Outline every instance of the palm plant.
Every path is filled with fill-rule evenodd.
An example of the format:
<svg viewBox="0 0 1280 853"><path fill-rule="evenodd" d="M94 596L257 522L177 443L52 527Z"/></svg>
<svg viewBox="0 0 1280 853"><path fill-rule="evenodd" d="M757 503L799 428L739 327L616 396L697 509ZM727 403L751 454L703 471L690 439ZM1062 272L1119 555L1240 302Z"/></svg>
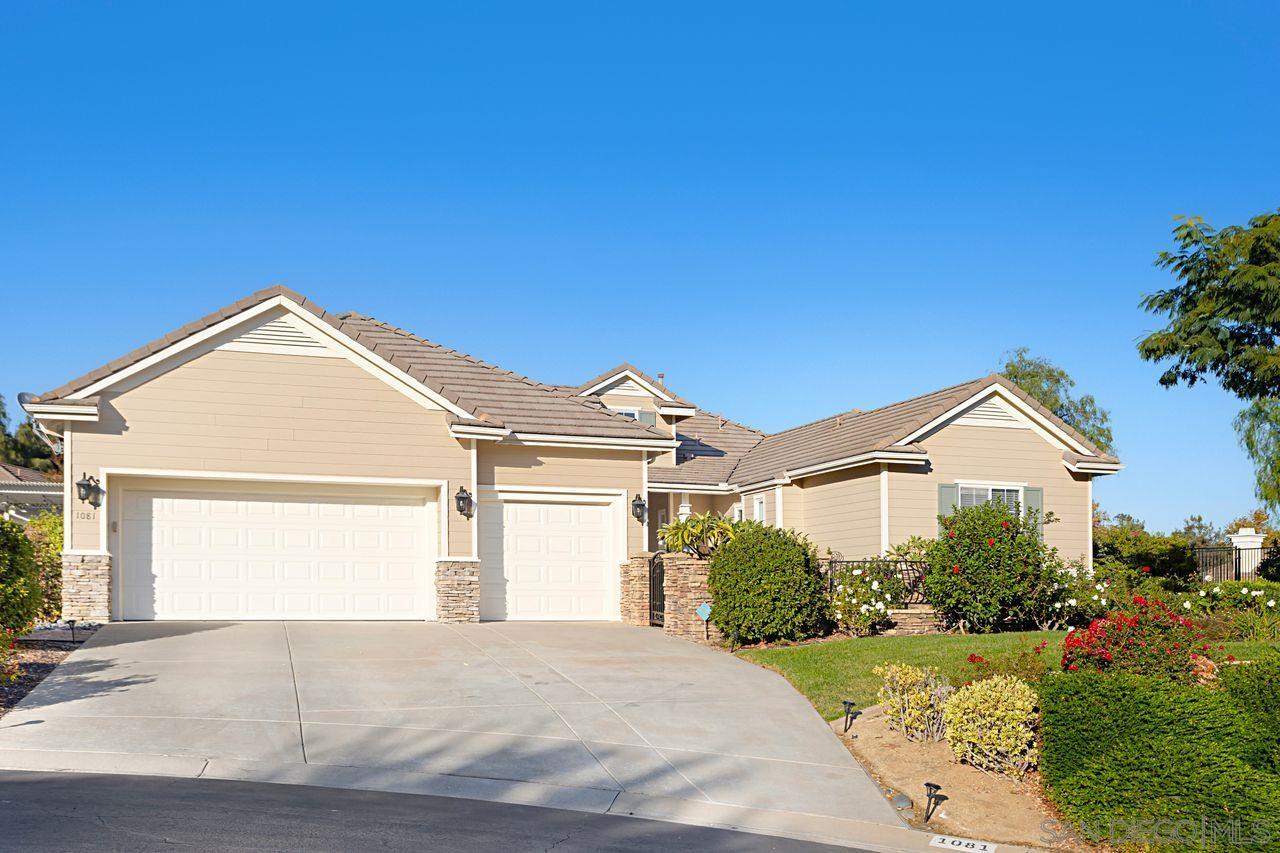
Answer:
<svg viewBox="0 0 1280 853"><path fill-rule="evenodd" d="M716 549L733 538L735 531L734 523L726 517L712 512L694 514L683 520L675 520L659 527L658 534L668 552L686 552L704 559L708 558Z"/></svg>

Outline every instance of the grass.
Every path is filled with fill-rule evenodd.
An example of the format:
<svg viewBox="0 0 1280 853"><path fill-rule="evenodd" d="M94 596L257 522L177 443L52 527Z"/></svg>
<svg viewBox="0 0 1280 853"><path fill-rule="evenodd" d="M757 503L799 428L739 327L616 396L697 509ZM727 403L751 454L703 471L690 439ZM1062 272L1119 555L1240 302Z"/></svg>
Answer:
<svg viewBox="0 0 1280 853"><path fill-rule="evenodd" d="M823 642L797 646L744 650L738 653L741 657L782 674L804 695L827 720L842 715L841 700L850 699L860 708L876 704L879 679L871 672L876 665L888 662L900 662L923 666L933 666L957 683L971 676L966 660L971 652L987 657L1030 647L1048 639L1046 654L1058 655L1064 631L1034 631L981 635L884 636ZM1243 660L1255 656L1264 648L1280 644L1256 642L1226 643L1228 652Z"/></svg>

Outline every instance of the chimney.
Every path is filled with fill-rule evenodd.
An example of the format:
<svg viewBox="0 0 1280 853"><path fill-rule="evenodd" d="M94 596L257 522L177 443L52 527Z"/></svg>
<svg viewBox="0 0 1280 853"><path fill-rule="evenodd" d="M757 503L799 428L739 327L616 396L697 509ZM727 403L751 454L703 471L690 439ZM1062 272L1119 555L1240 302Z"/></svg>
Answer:
<svg viewBox="0 0 1280 853"><path fill-rule="evenodd" d="M657 375L657 381L659 385L665 387L665 373L660 371Z"/></svg>

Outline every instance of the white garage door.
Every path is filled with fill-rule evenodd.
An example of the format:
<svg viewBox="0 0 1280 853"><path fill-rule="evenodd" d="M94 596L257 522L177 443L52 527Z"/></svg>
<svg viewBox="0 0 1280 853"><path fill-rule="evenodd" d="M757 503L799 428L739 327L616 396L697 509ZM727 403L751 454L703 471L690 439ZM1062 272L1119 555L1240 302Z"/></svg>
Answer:
<svg viewBox="0 0 1280 853"><path fill-rule="evenodd" d="M615 549L616 507L610 503L533 502L505 500L484 502L480 509L481 619L489 620L617 620L619 599L618 584L620 559Z"/></svg>
<svg viewBox="0 0 1280 853"><path fill-rule="evenodd" d="M323 497L292 495L254 489L240 492L211 491L125 490L121 492L118 583L120 614L123 619L426 619L434 616L435 503L420 497Z"/></svg>

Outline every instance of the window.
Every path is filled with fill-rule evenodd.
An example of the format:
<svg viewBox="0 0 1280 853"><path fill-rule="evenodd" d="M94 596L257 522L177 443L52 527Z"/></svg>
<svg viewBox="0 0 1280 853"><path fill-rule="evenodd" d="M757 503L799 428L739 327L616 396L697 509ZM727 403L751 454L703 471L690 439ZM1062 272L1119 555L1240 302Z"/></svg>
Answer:
<svg viewBox="0 0 1280 853"><path fill-rule="evenodd" d="M969 485L959 485L959 507L971 507L990 502L997 502L1004 503L1009 509L1021 514L1023 502L1022 486Z"/></svg>
<svg viewBox="0 0 1280 853"><path fill-rule="evenodd" d="M744 520L745 514L743 505L740 503L733 506L733 517L734 521L740 521Z"/></svg>
<svg viewBox="0 0 1280 853"><path fill-rule="evenodd" d="M611 411L650 426L656 426L656 413L651 411L646 411L635 408L615 408Z"/></svg>
<svg viewBox="0 0 1280 853"><path fill-rule="evenodd" d="M765 509L766 503L765 496L755 496L753 505L754 509L754 519L761 522L765 522Z"/></svg>

